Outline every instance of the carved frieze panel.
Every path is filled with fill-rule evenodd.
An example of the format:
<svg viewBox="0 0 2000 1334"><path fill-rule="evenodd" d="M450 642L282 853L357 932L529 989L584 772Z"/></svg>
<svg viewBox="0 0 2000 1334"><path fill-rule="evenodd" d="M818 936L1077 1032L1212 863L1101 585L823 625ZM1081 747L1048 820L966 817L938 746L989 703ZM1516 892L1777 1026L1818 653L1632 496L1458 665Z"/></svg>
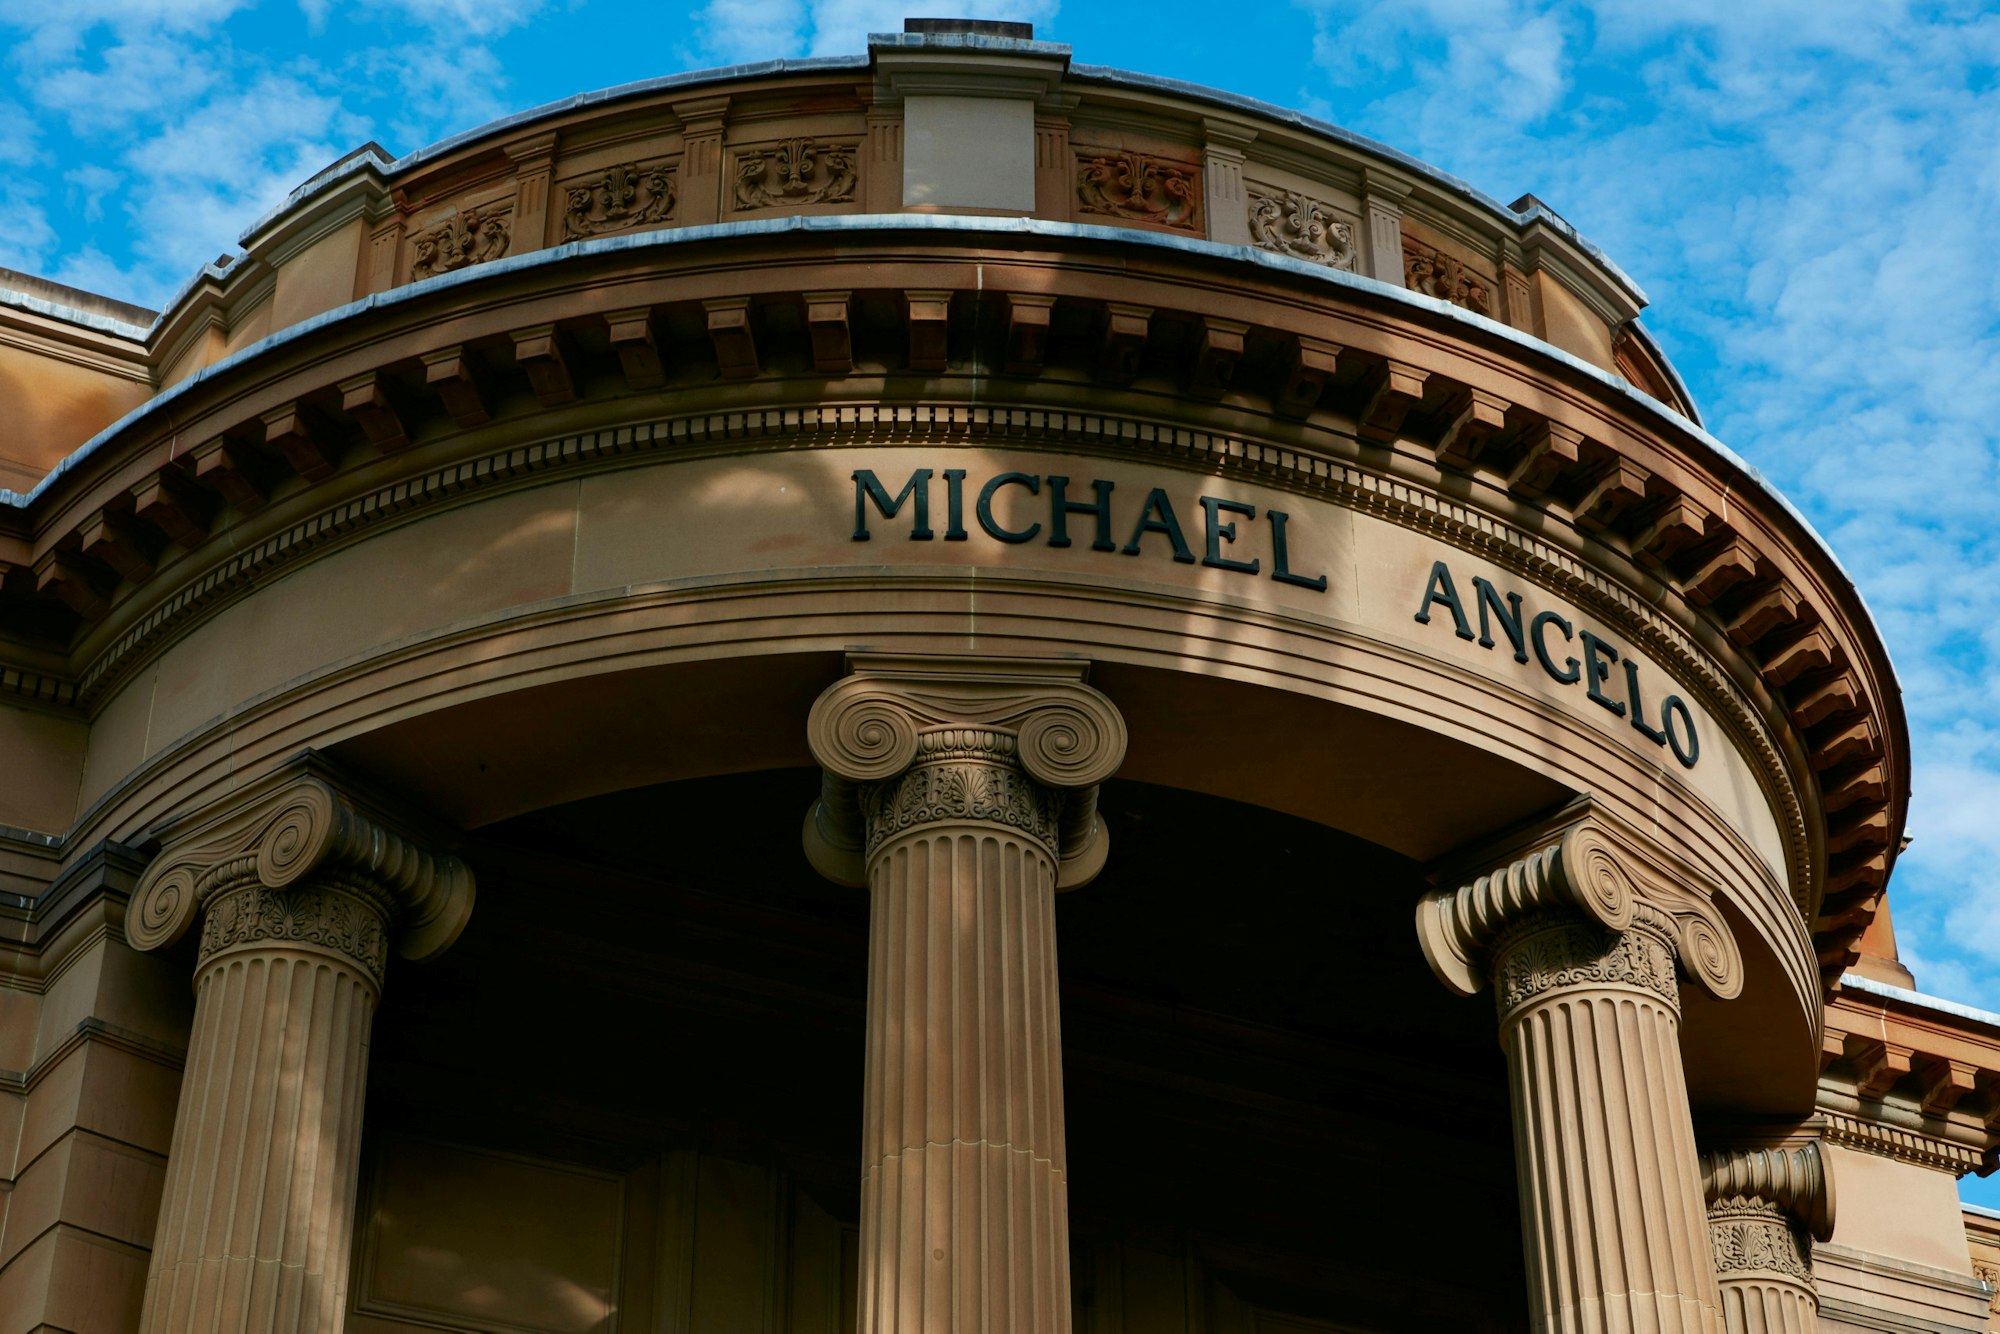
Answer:
<svg viewBox="0 0 2000 1334"><path fill-rule="evenodd" d="M954 821L981 821L1015 827L1054 849L1058 848L1062 794L1005 765L973 761L919 765L896 781L864 786L859 801L866 824L868 852L906 829Z"/></svg>
<svg viewBox="0 0 2000 1334"><path fill-rule="evenodd" d="M1813 1283L1809 1245L1802 1228L1774 1207L1752 1204L1713 1207L1710 1211L1711 1246L1715 1268L1720 1276L1729 1277L1746 1270L1780 1274L1809 1286Z"/></svg>
<svg viewBox="0 0 2000 1334"><path fill-rule="evenodd" d="M1197 167L1129 151L1107 152L1086 149L1078 152L1077 189L1079 210L1086 214L1099 214L1192 232L1200 231L1199 203L1203 195Z"/></svg>
<svg viewBox="0 0 2000 1334"><path fill-rule="evenodd" d="M411 278L420 280L498 258L506 254L511 244L511 202L464 208L439 225L415 233L412 238Z"/></svg>
<svg viewBox="0 0 2000 1334"><path fill-rule="evenodd" d="M674 172L665 163L636 161L612 166L599 176L571 181L564 186L565 205L563 239L569 241L629 228L657 226L671 221L678 199Z"/></svg>
<svg viewBox="0 0 2000 1334"><path fill-rule="evenodd" d="M260 943L316 945L336 952L360 965L379 987L383 980L389 945L385 922L394 909L357 879L337 886L316 886L279 891L253 884L213 897L204 916L198 956L204 965L218 953L235 946Z"/></svg>
<svg viewBox="0 0 2000 1334"><path fill-rule="evenodd" d="M1353 224L1336 218L1330 205L1295 191L1251 187L1247 189L1250 231L1254 245L1266 250L1339 269L1354 271L1357 256Z"/></svg>
<svg viewBox="0 0 2000 1334"><path fill-rule="evenodd" d="M1530 931L1500 958L1495 988L1501 1016L1553 990L1580 987L1636 987L1653 993L1670 1006L1676 1006L1678 991L1671 931L1640 927L1610 934L1588 922L1564 922Z"/></svg>
<svg viewBox="0 0 2000 1334"><path fill-rule="evenodd" d="M850 142L822 142L809 138L792 138L765 147L739 150L735 158L734 197L736 210L745 211L769 208L853 202L857 181L858 146Z"/></svg>
<svg viewBox="0 0 2000 1334"><path fill-rule="evenodd" d="M1988 1290L1988 1310L1992 1314L2000 1317L2000 1265L1976 1261L1973 1265L1974 1276Z"/></svg>
<svg viewBox="0 0 2000 1334"><path fill-rule="evenodd" d="M1480 274L1455 257L1435 248L1405 237L1404 241L1405 281L1409 289L1443 300L1488 317L1498 318L1497 283L1492 277Z"/></svg>

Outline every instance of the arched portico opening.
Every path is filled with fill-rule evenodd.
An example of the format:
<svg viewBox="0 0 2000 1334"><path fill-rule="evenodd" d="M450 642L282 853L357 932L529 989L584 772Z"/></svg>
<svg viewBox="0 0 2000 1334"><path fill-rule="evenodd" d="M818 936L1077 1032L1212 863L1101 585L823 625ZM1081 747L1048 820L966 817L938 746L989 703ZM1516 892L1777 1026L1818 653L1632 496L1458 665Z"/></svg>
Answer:
<svg viewBox="0 0 2000 1334"><path fill-rule="evenodd" d="M564 803L487 825L465 850L482 881L480 915L448 956L397 976L396 1021L379 1033L353 1293L356 1313L389 1323L438 1302L462 1313L483 1281L512 1302L544 1302L615 1271L627 1319L679 1302L699 1318L744 1303L773 1312L853 1294L868 895L824 882L805 861L789 818L817 793L816 770L785 768L663 783ZM1410 858L1297 817L1150 783L1113 780L1100 805L1114 851L1098 881L1058 900L1076 1329L1114 1318L1166 1329L1526 1329L1513 1271L1519 1229L1505 1079L1484 1003L1449 998L1425 971L1407 925L1423 877ZM477 1203L513 1180L564 1181L563 1172L604 1185L560 1196L572 1220L536 1234L551 1255L533 1266ZM1492 1242L1477 1264L1440 1275L1422 1241L1440 1200ZM671 1236L697 1260L661 1262L639 1239ZM556 1242L575 1235L607 1239L586 1264ZM1377 1220L1364 1234L1350 1227L1356 1207Z"/></svg>

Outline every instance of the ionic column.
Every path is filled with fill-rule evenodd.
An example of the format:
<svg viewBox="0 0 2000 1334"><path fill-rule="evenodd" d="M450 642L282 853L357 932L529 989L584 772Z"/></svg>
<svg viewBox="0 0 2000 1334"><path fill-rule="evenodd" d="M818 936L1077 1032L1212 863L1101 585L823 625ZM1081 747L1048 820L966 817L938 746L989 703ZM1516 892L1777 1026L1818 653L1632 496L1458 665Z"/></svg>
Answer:
<svg viewBox="0 0 2000 1334"><path fill-rule="evenodd" d="M126 927L133 945L152 950L174 942L201 918L193 1027L140 1327L146 1334L335 1334L344 1322L369 1032L391 944L407 958L428 958L454 941L473 906L473 876L459 860L426 853L386 815L341 792L316 767L301 763L218 811L181 823L139 883Z"/></svg>
<svg viewBox="0 0 2000 1334"><path fill-rule="evenodd" d="M871 909L861 1224L860 1327L864 1334L943 1334L960 1331L1061 1334L1070 1328L1069 1248L1053 894L1090 880L1103 863L1107 840L1095 817L1095 786L1117 769L1126 747L1123 721L1107 699L1082 683L1083 664L1016 660L974 661L856 658L853 674L820 696L809 721L809 743L825 771L822 799L807 817L805 845L816 867L834 880L870 888Z"/></svg>
<svg viewBox="0 0 2000 1334"><path fill-rule="evenodd" d="M1832 1238L1834 1218L1833 1183L1817 1144L1809 1142L1796 1148L1771 1147L1713 1151L1702 1154L1710 1238L1728 1334L1816 1334L1818 1306L1811 1268L1812 1241Z"/></svg>
<svg viewBox="0 0 2000 1334"><path fill-rule="evenodd" d="M1741 961L1724 923L1705 899L1639 873L1637 860L1619 854L1600 827L1582 822L1548 844L1456 889L1433 893L1418 905L1418 933L1432 970L1451 988L1468 996L1493 979L1509 1073L1529 1297L1535 1330L1582 1334L1600 1331L1721 1331L1720 1298L1709 1252L1702 1183L1678 1041L1676 962L1721 997L1741 990Z"/></svg>

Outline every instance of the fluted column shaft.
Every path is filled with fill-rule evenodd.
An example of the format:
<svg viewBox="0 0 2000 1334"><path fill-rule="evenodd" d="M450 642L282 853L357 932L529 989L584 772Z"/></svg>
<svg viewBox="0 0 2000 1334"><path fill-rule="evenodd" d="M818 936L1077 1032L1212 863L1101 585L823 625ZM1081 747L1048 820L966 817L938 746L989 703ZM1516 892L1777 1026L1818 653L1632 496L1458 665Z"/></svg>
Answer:
<svg viewBox="0 0 2000 1334"><path fill-rule="evenodd" d="M858 1327L869 1334L1063 1334L1070 1330L1070 1282L1054 894L1090 880L1104 860L1106 839L1096 820L1096 785L1114 772L1126 749L1123 722L1107 699L1084 685L1078 663L855 658L853 674L821 695L809 722L809 743L827 773L821 800L808 816L804 842L815 865L834 880L869 886L871 906Z"/></svg>
<svg viewBox="0 0 2000 1334"><path fill-rule="evenodd" d="M1816 1334L1818 1305L1811 1265L1812 1238L1830 1239L1834 1220L1833 1183L1816 1142L1794 1147L1768 1147L1715 1151L1702 1155L1710 1237L1728 1334Z"/></svg>
<svg viewBox="0 0 2000 1334"><path fill-rule="evenodd" d="M335 882L276 892L254 884L217 893L206 909L194 1023L141 1327L142 1334L329 1333L341 1329L345 1309L368 1039L386 957L386 920L380 897L363 884Z"/></svg>
<svg viewBox="0 0 2000 1334"><path fill-rule="evenodd" d="M1550 914L1522 924L1499 943L1494 971L1510 1082L1527 1275L1535 1329L1575 1334L1620 1331L1719 1331L1719 1296L1710 1263L1696 1147L1680 1055L1671 923L1642 910L1630 928L1616 934L1574 915Z"/></svg>
<svg viewBox="0 0 2000 1334"><path fill-rule="evenodd" d="M872 915L861 1232L861 1329L906 1334L945 1330L1060 1331L1069 1328L1068 1239L1054 911L1055 861L1047 844L1021 830L977 819L943 819L885 837L869 860ZM1033 789L1032 780L997 765L959 760L921 765L870 803L888 809L908 802L910 789L954 785ZM1024 789L1019 804L1051 805L1049 794Z"/></svg>
<svg viewBox="0 0 2000 1334"><path fill-rule="evenodd" d="M1572 817L1557 839L1461 885L1430 894L1418 905L1417 933L1434 974L1466 996L1492 981L1509 1075L1527 1283L1534 1329L1551 1334L1719 1334L1723 1326L1704 1210L1703 1186L1679 1044L1678 969L1722 999L1742 988L1742 961L1727 927L1708 899L1665 876L1588 818Z"/></svg>
<svg viewBox="0 0 2000 1334"><path fill-rule="evenodd" d="M370 1029L391 946L408 959L428 958L452 944L470 916L474 880L463 862L426 851L384 807L330 781L328 766L309 754L237 792L225 805L181 819L134 890L126 934L138 949L165 948L200 921L195 1013L141 1320L141 1334L337 1334L344 1324Z"/></svg>

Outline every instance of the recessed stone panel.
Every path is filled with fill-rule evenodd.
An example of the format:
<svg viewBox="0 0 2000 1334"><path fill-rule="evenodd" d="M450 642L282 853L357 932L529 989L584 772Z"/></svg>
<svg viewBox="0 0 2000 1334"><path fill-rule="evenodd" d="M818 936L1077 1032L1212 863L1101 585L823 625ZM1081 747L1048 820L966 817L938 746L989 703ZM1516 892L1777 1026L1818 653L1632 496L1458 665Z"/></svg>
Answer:
<svg viewBox="0 0 2000 1334"><path fill-rule="evenodd" d="M616 1290L621 1258L624 1183L619 1176L548 1162L399 1137L383 1144L376 1159L357 1310L363 1313L405 1317L448 1328L579 1334L617 1329Z"/></svg>

